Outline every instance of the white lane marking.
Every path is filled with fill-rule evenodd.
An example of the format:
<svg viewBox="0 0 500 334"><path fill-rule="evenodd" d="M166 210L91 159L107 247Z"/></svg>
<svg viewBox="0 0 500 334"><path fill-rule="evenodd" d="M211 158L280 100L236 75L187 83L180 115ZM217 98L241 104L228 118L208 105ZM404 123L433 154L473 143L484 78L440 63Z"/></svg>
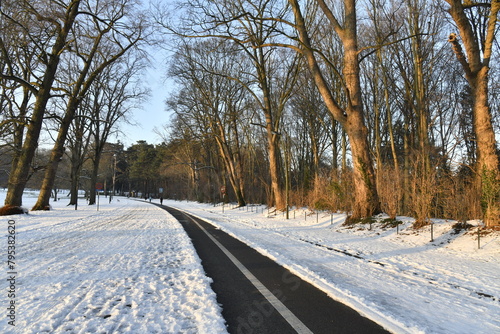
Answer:
<svg viewBox="0 0 500 334"><path fill-rule="evenodd" d="M272 293L236 258L217 240L210 234L197 222L191 216L185 215L193 222L215 243L246 277L259 291L268 301L283 317L295 330L298 334L313 334L313 332L305 325Z"/></svg>

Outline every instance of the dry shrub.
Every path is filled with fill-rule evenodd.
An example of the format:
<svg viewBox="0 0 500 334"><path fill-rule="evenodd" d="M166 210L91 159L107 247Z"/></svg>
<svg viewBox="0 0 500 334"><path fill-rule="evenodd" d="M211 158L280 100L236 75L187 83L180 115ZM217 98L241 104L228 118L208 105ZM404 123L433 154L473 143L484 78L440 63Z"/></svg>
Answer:
<svg viewBox="0 0 500 334"><path fill-rule="evenodd" d="M483 219L485 224L489 227L496 226L500 226L500 182L499 178L498 171L494 170L489 170L485 166L481 172L481 204L483 211Z"/></svg>
<svg viewBox="0 0 500 334"><path fill-rule="evenodd" d="M292 190L290 191L290 195L289 202L290 206L301 207L306 206L308 201L307 198L307 192L303 189L295 189L297 190Z"/></svg>
<svg viewBox="0 0 500 334"><path fill-rule="evenodd" d="M348 169L342 172L337 182L332 182L330 189L334 194L334 198L339 211L346 212L351 212L353 208L354 198L354 185L353 174L352 170Z"/></svg>
<svg viewBox="0 0 500 334"><path fill-rule="evenodd" d="M329 185L330 181L325 177L320 176L314 180L314 184L308 195L308 200L307 198L308 206L311 208L319 210L333 210L335 205L333 196L329 190Z"/></svg>
<svg viewBox="0 0 500 334"><path fill-rule="evenodd" d="M0 208L0 216L15 215L19 214L23 214L27 213L26 210L21 207L17 206L9 205L7 205Z"/></svg>
<svg viewBox="0 0 500 334"><path fill-rule="evenodd" d="M399 210L404 193L401 181L402 180L401 173L393 167L386 166L382 168L377 171L377 189L379 197L381 204L381 208L385 213L389 215L391 220L395 220Z"/></svg>
<svg viewBox="0 0 500 334"><path fill-rule="evenodd" d="M429 224L429 221L438 187L437 184L436 173L436 169L431 167L428 170L423 167L423 163L416 159L414 167L414 174L411 183L410 199L411 199L410 205L415 217L415 221L412 228L418 229Z"/></svg>
<svg viewBox="0 0 500 334"><path fill-rule="evenodd" d="M309 206L314 209L321 210L340 211L347 212L351 211L353 200L352 196L353 192L352 183L352 171L345 171L341 173L337 173L337 171L333 171L329 176L321 176L316 179L314 186L308 197Z"/></svg>
<svg viewBox="0 0 500 334"><path fill-rule="evenodd" d="M444 217L462 222L473 219L479 219L482 217L481 206L481 191L479 186L472 176L465 176L459 173L458 174L452 175L441 182L443 215Z"/></svg>

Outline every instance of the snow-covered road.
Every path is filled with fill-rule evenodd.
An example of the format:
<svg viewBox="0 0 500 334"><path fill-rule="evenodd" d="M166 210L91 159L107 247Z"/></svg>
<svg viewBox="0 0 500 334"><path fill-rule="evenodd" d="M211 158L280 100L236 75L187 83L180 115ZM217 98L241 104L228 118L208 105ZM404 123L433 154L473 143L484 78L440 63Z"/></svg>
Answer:
<svg viewBox="0 0 500 334"><path fill-rule="evenodd" d="M16 288L16 316L15 327L8 324L9 319L4 316L0 318L0 333L7 333L41 333L227 333L220 312L220 308L210 287L210 279L206 277L190 241L179 223L163 210L149 204L122 199L111 205L102 206L99 212L94 211L95 207L82 207L77 211L61 208L52 211L14 217L16 226L16 258L18 262ZM2 308L7 305L7 293L1 293ZM2 250L6 247L5 237L2 241ZM6 291L5 279L1 291Z"/></svg>

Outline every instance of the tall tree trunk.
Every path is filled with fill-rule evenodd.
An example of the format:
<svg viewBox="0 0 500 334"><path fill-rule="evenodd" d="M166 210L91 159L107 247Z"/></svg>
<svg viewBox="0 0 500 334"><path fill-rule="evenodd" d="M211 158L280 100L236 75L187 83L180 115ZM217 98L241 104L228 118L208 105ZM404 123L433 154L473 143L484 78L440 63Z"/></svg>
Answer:
<svg viewBox="0 0 500 334"><path fill-rule="evenodd" d="M342 150L341 156L342 154L341 168L342 172L345 172L347 169L347 141L345 129L342 128L341 135L341 152Z"/></svg>
<svg viewBox="0 0 500 334"><path fill-rule="evenodd" d="M269 167L271 182L271 193L272 203L279 210L285 209L286 203L284 184L282 176L281 152L280 147L281 134L279 133L280 115L277 111L273 112L271 101L270 90L267 83L268 79L262 64L262 66L258 69L259 73L259 82L264 96L263 100L263 111L265 116L269 159ZM263 49L258 49L261 54ZM264 59L263 54L259 58Z"/></svg>
<svg viewBox="0 0 500 334"><path fill-rule="evenodd" d="M364 217L369 217L380 210L380 205L376 188L375 177L368 142L368 132L364 120L360 79L360 72L358 56L357 33L357 25L355 0L344 0L344 28L340 25L324 1L320 0L319 4L340 38L344 47L343 70L347 99L347 108L343 109L333 96L317 62L303 16L297 0L288 0L294 12L296 25L302 45L302 51L307 60L315 82L327 108L336 120L343 125L350 142L353 162L354 196L353 210L351 219L355 220Z"/></svg>
<svg viewBox="0 0 500 334"><path fill-rule="evenodd" d="M478 74L476 80L476 85L473 93L474 105L473 111L474 115L474 128L476 136L478 156L477 167L477 174L481 182L482 196L482 202L484 213L484 222L488 227L500 225L500 181L499 160L496 149L496 144L495 135L492 124L491 113L488 101L488 68L484 67Z"/></svg>
<svg viewBox="0 0 500 334"><path fill-rule="evenodd" d="M404 190L403 197L403 201L401 211L410 214L411 202L411 197L410 193L411 185L411 180L410 167L412 158L411 155L411 150L412 144L409 131L410 131L410 122L405 114L404 130L403 137L404 163L403 161L403 186Z"/></svg>
<svg viewBox="0 0 500 334"><path fill-rule="evenodd" d="M236 147L236 151L232 155L232 169L234 169L234 177L235 181L234 184L235 192L239 207L240 206L246 206L245 193L245 185L243 173L243 169L240 151L238 137L235 133ZM233 125L236 126L236 124Z"/></svg>
<svg viewBox="0 0 500 334"><path fill-rule="evenodd" d="M236 179L236 184L238 204L240 206L246 206L246 201L245 196L246 198L245 187L245 181L243 171L243 167L240 148L239 138L236 127L237 127L236 120L234 120L233 125L235 129L236 150L237 150L234 154L234 159Z"/></svg>
<svg viewBox="0 0 500 334"><path fill-rule="evenodd" d="M426 88L424 80L424 73L422 47L418 1L408 1L409 12L410 32L413 36L411 41L413 64L413 85L412 90L414 95L413 100L413 107L417 121L417 131L419 159L419 176L426 178L430 172L430 147L429 142L428 115L426 99Z"/></svg>
<svg viewBox="0 0 500 334"><path fill-rule="evenodd" d="M473 105L473 122L477 145L477 156L476 171L482 190L482 200L485 224L490 227L500 225L500 182L499 159L496 150L496 141L492 123L491 111L488 101L488 86L491 56L500 6L500 0L491 0L489 17L486 26L486 35L484 41L478 40L471 23L465 12L465 6L460 0L446 0L450 5L449 12L457 25L467 56L464 53L462 47L455 34L450 35L449 40L457 58L464 70L466 78L472 91ZM481 60L481 49L484 51Z"/></svg>
<svg viewBox="0 0 500 334"><path fill-rule="evenodd" d="M382 83L383 97L383 101L386 112L386 124L389 135L389 139L393 162L394 169L396 172L396 177L399 177L399 165L395 142L392 120L392 109L390 101L389 86L389 80L388 76L389 70L383 63L387 61L385 56L386 54L381 47L376 50L377 67L380 71L380 75ZM378 7L373 3L373 8L371 9L374 13L374 24L377 35L376 41L378 45L382 45L384 42L384 36L383 28L379 27L378 12ZM377 152L377 158L380 153Z"/></svg>
<svg viewBox="0 0 500 334"><path fill-rule="evenodd" d="M89 205L95 205L96 203L96 185L98 177L99 165L100 164L101 152L95 151L95 156L93 160L93 167L91 172L90 183L90 188Z"/></svg>
<svg viewBox="0 0 500 334"><path fill-rule="evenodd" d="M286 199L283 175L283 169L281 155L280 144L283 134L279 132L284 105L284 100L276 101L273 104L273 93L277 93L271 88L268 65L270 61L265 54L264 50L258 42L257 44L258 48L255 52L253 59L255 63L259 86L262 93L262 102L261 106L265 119L265 126L267 134L267 139L269 162L269 168L271 183L270 205L274 205L276 209L281 210L285 209L286 203ZM285 92L280 93L285 95ZM258 33L262 34L262 31Z"/></svg>
<svg viewBox="0 0 500 334"><path fill-rule="evenodd" d="M279 210L285 209L286 203L285 193L283 184L283 180L281 170L281 151L279 145L280 139L278 134L276 134L268 125L268 134L267 132L268 144L269 164L271 183L271 197L273 200L274 206Z"/></svg>
<svg viewBox="0 0 500 334"><path fill-rule="evenodd" d="M89 143L88 139L84 145L83 140L83 135L85 124L85 122L80 120L76 117L74 126L75 132L75 136L74 141L71 146L71 160L70 175L71 183L70 190L71 196L70 201L68 205L77 205L80 178L80 174L83 164L84 160L83 156L87 150L88 144Z"/></svg>
<svg viewBox="0 0 500 334"><path fill-rule="evenodd" d="M31 96L30 92L27 88L23 88L23 100L19 109L19 115L16 122L14 123L13 140L13 150L14 152L12 156L11 167L11 171L14 171L17 166L20 157L22 152L23 144L24 131L27 123L26 115L29 101Z"/></svg>
<svg viewBox="0 0 500 334"><path fill-rule="evenodd" d="M430 200L433 196L433 190L434 186L430 186L430 181L432 173L431 169L428 112L426 97L426 87L424 79L424 57L422 47L421 25L419 0L409 0L407 3L409 15L408 21L411 35L411 51L413 66L411 93L411 106L415 116L416 122L417 157L415 162L414 181L419 185L417 190L413 192L412 203L421 203L415 206L418 208L414 214L416 218L414 225L416 227L425 225L430 217Z"/></svg>
<svg viewBox="0 0 500 334"><path fill-rule="evenodd" d="M219 151L224 161L225 167L228 173L230 183L236 196L237 201L239 206L245 206L246 204L244 197L244 186L242 176L241 165L239 161L235 161L234 156L228 147L226 142L223 142L221 138L217 136L217 142L219 149Z"/></svg>
<svg viewBox="0 0 500 334"><path fill-rule="evenodd" d="M66 40L77 15L80 2L80 0L73 0L67 8L64 24L60 28L50 55L40 88L37 93L33 111L28 128L22 152L16 166L10 175L8 185L8 190L5 201L5 205L22 206L22 195L27 182L31 164L38 146L38 142L43 122L46 106L51 96L51 89L55 78L61 55L66 45Z"/></svg>
<svg viewBox="0 0 500 334"><path fill-rule="evenodd" d="M50 159L45 170L45 175L42 184L37 202L32 209L33 211L40 210L45 210L49 209L49 204L51 192L55 182L58 166L64 154L66 138L78 104L76 97L71 97L64 117L60 125L57 138L51 153Z"/></svg>
<svg viewBox="0 0 500 334"><path fill-rule="evenodd" d="M358 57L356 8L355 7L355 0L345 0L345 18L344 27L341 32L341 37L344 48L344 64L343 73L345 80L349 100L346 112L348 118L345 125L347 134L350 142L352 154L354 173L354 180L355 194L353 212L353 218L369 217L380 209L376 187L375 178L368 140L368 131L365 125L360 78L360 70Z"/></svg>
<svg viewBox="0 0 500 334"><path fill-rule="evenodd" d="M312 164L311 169L312 167L313 181L313 185L316 190L320 180L319 170L320 160L319 145L316 131L314 129L314 125L315 119L311 116L307 116L307 122L309 129L308 136L311 142ZM289 143L287 143L286 151L287 150L291 149L288 147ZM336 152L333 152L333 155L336 156Z"/></svg>
<svg viewBox="0 0 500 334"><path fill-rule="evenodd" d="M339 141L339 137L342 135L338 133L342 131L338 126L337 123L334 119L331 120L332 126L332 137L331 135L332 141L332 157L333 155L332 168L335 170L337 170L339 166L339 150L340 152L338 145Z"/></svg>
<svg viewBox="0 0 500 334"><path fill-rule="evenodd" d="M79 184L79 176L81 169L77 162L73 162L71 163L70 172L70 177L71 181L70 188L70 201L68 205L77 205L78 198Z"/></svg>
<svg viewBox="0 0 500 334"><path fill-rule="evenodd" d="M355 220L365 217L369 217L380 211L380 205L377 192L374 172L370 154L370 150L367 138L368 132L363 120L361 115L357 115L351 114L350 121L346 126L346 133L349 139L353 161L354 197L353 210L351 218Z"/></svg>
<svg viewBox="0 0 500 334"><path fill-rule="evenodd" d="M389 134L390 144L393 161L394 169L399 176L399 164L398 157L396 149L394 132L393 129L392 114L392 110L389 99L389 90L388 90L386 77L384 74L384 99L386 108L387 118L387 125Z"/></svg>
<svg viewBox="0 0 500 334"><path fill-rule="evenodd" d="M373 104L374 122L373 129L375 145L374 151L375 153L376 175L376 181L377 187L381 182L381 172L383 168L382 156L381 152L382 148L382 142L380 130L381 116L381 105L379 101L379 68L382 64L376 64L375 68L375 72L373 82Z"/></svg>

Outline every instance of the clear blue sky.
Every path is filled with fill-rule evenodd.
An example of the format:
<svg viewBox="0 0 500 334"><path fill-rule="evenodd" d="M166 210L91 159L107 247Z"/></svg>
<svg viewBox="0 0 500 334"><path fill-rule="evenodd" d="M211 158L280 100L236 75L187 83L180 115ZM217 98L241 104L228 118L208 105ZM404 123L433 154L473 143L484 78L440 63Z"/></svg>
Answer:
<svg viewBox="0 0 500 334"><path fill-rule="evenodd" d="M157 56L155 61L154 67L149 68L144 78L144 82L151 90L151 96L144 104L142 109L136 109L128 116L132 123L136 123L136 126L121 123L120 128L123 133L119 135L118 139L127 147L135 143L140 140L144 140L152 144L158 144L162 142L162 138L155 132L155 128L161 130L165 124L169 123L171 115L166 109L165 101L171 88L171 84L165 80L166 67L165 62L162 56ZM112 137L111 141L117 140Z"/></svg>

